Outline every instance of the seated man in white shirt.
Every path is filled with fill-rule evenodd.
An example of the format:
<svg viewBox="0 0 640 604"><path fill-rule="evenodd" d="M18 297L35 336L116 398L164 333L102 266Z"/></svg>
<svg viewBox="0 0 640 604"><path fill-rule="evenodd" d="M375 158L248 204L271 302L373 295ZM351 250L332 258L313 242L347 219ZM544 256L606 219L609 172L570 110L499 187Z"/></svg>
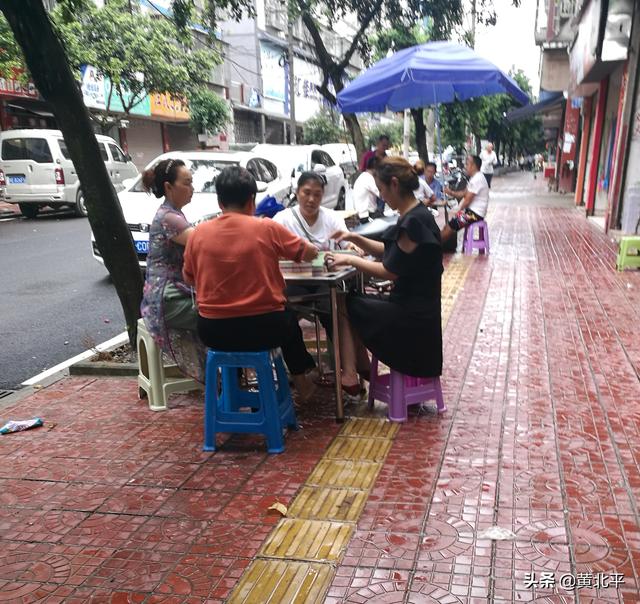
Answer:
<svg viewBox="0 0 640 604"><path fill-rule="evenodd" d="M353 192L354 206L361 223L367 222L371 218L381 217L384 214L380 208L379 201L380 195L375 180L374 176L378 160L376 156L373 156L368 159L366 166L366 170L359 175L353 186Z"/></svg>
<svg viewBox="0 0 640 604"><path fill-rule="evenodd" d="M454 191L445 186L444 193L461 201L455 214L441 232L441 237L443 242L461 229L465 228L472 223L483 220L486 215L489 198L489 188L485 177L481 171L482 162L479 156L467 156L465 164L466 171L469 176L469 181L465 191Z"/></svg>

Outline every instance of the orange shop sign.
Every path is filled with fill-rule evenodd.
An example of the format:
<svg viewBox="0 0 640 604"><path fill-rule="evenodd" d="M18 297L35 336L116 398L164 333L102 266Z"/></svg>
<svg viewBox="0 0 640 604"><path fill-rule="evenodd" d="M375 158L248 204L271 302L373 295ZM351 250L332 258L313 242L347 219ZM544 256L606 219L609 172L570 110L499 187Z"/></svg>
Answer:
<svg viewBox="0 0 640 604"><path fill-rule="evenodd" d="M151 115L156 116L169 118L178 121L187 121L190 116L186 99L173 96L167 93L155 93L150 95L151 101Z"/></svg>

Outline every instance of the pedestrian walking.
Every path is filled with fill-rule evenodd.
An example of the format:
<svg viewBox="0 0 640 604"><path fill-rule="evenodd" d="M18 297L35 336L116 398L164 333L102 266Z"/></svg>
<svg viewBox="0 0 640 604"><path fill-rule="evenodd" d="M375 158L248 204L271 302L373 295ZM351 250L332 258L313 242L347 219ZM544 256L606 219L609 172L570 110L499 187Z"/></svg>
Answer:
<svg viewBox="0 0 640 604"><path fill-rule="evenodd" d="M491 182L494 171L494 166L498 164L498 159L494 150L492 143L488 143L483 151L482 151L480 156L482 164L481 171L484 175L489 188L491 188Z"/></svg>

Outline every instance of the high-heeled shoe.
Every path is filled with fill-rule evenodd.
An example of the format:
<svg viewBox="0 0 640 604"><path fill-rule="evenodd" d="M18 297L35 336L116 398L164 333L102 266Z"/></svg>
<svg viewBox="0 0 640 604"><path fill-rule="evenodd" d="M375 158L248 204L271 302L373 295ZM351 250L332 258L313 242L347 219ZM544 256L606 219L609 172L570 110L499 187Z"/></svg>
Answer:
<svg viewBox="0 0 640 604"><path fill-rule="evenodd" d="M349 395L354 397L360 395L364 390L361 383L357 383L352 385L346 385L342 384L342 390Z"/></svg>

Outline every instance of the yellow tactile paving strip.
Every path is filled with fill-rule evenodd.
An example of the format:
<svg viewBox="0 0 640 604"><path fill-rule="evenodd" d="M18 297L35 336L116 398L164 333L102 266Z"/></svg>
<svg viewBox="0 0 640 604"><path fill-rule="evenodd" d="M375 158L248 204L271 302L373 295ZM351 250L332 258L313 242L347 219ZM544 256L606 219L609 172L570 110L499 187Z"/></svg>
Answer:
<svg viewBox="0 0 640 604"><path fill-rule="evenodd" d="M467 255L457 256L453 257L447 266L443 274L441 295L442 313L442 321L443 329L447 324L450 316L458 296L464 285L467 275L469 269L474 260L474 256Z"/></svg>
<svg viewBox="0 0 640 604"><path fill-rule="evenodd" d="M246 570L228 601L233 604L269 603L274 604L313 604L322 602L335 572L335 567L342 557L373 485L398 430L398 425L382 419L354 419L347 421L290 506L286 517L281 520L266 540L256 559Z"/></svg>
<svg viewBox="0 0 640 604"><path fill-rule="evenodd" d="M257 557L248 567L228 600L229 604L319 604L323 601L344 552L355 529L356 524L390 448L399 426L382 419L372 418L354 418L347 421L339 434L333 441L288 509L286 517L279 522L267 539ZM446 326L473 260L471 256L456 256L448 265L442 279L442 323Z"/></svg>
<svg viewBox="0 0 640 604"><path fill-rule="evenodd" d="M345 461L321 459L310 476L307 481L308 485L326 486L368 490L373 486L381 465L380 463L376 463L360 461ZM344 426L350 425L351 421Z"/></svg>

